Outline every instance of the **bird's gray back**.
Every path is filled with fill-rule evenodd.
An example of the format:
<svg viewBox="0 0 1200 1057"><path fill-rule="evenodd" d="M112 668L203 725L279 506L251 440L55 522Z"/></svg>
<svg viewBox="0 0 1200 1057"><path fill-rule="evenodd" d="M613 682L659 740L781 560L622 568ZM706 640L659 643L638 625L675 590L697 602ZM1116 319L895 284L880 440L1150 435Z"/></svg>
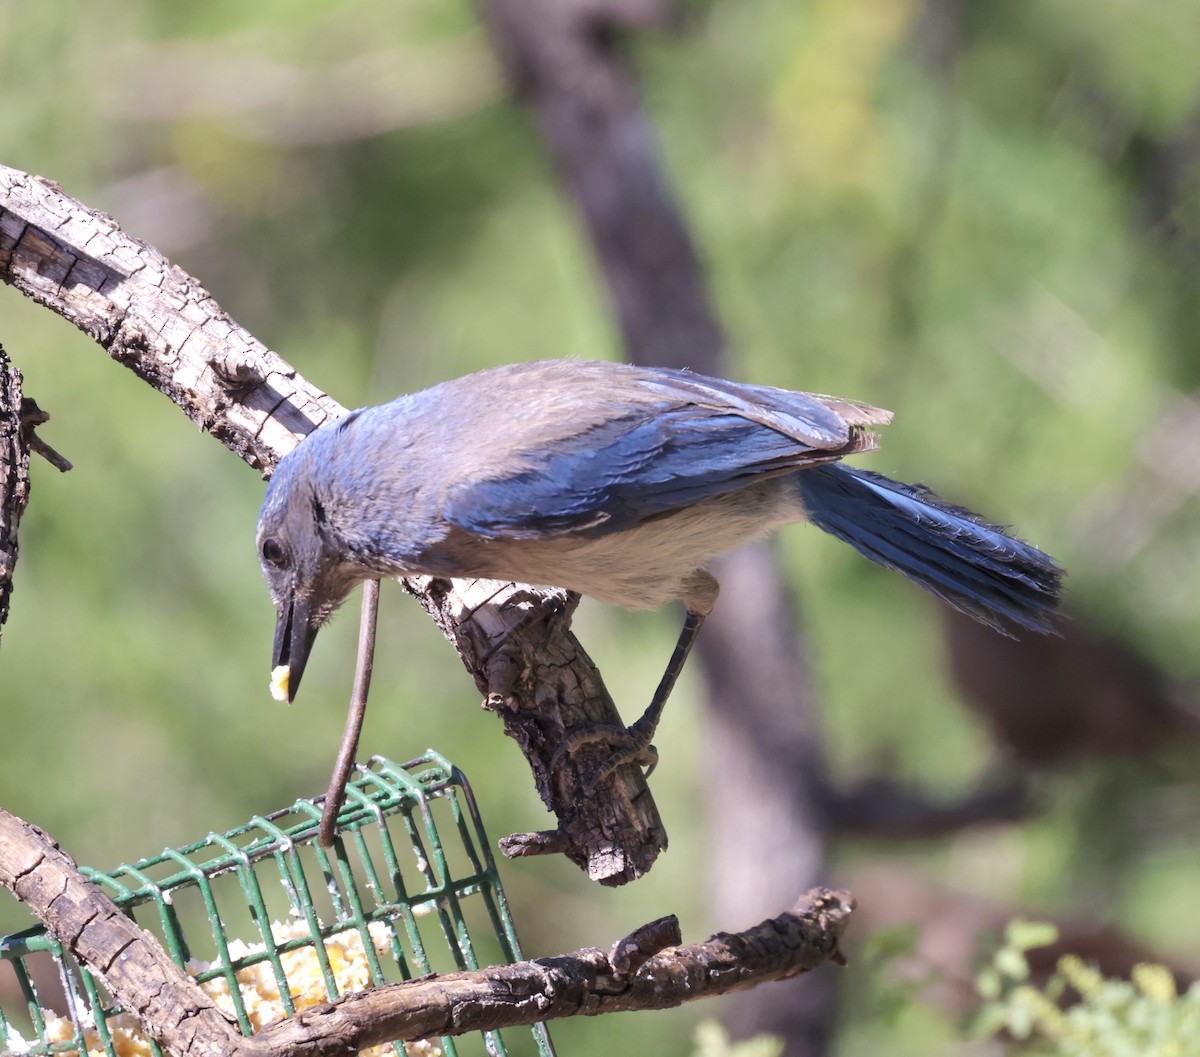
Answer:
<svg viewBox="0 0 1200 1057"><path fill-rule="evenodd" d="M757 481L875 446L868 425L888 421L888 413L866 405L806 393L740 384L679 371L586 361L540 361L485 370L352 414L310 436L293 455L304 464L293 476L315 490L332 527L357 563L381 554L391 566L450 575L473 539L495 546L501 540L548 540L566 535L597 537L626 532L653 519L747 488Z"/></svg>

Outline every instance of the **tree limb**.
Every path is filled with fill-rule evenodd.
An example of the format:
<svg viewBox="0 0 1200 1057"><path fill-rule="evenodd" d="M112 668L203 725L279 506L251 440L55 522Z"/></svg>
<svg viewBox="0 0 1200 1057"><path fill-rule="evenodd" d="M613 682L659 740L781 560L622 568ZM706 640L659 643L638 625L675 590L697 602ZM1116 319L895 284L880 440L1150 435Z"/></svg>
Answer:
<svg viewBox="0 0 1200 1057"><path fill-rule="evenodd" d="M878 839L907 840L938 837L959 832L972 826L1021 821L1029 817L1036 807L1030 780L1021 774L998 774L984 779L974 788L954 800L939 801L903 784L884 779L867 779L851 787L839 788L822 783L821 794L827 811L839 834L865 836Z"/></svg>
<svg viewBox="0 0 1200 1057"><path fill-rule="evenodd" d="M255 1037L275 1053L311 1053L319 1046L340 1043L352 1051L394 1039L415 1040L434 1036L500 1028L579 1015L671 1008L689 1001L744 990L811 971L827 961L845 964L838 944L855 905L847 892L816 888L801 898L793 909L739 933L719 933L701 944L666 947L644 960L630 976L613 960L629 943L622 939L609 955L596 948L489 969L453 973L353 993L268 1028Z"/></svg>
<svg viewBox="0 0 1200 1057"><path fill-rule="evenodd" d="M22 424L21 374L11 363L4 351L0 346L0 634L9 614L13 575L18 553L18 525L28 501L29 477L29 447Z"/></svg>
<svg viewBox="0 0 1200 1057"><path fill-rule="evenodd" d="M195 279L171 264L151 247L126 235L112 218L83 206L49 181L0 165L0 278L71 322L180 407L191 420L264 475L308 432L344 413L344 409L236 323ZM561 594L508 585L489 591L484 599L471 587L437 581L437 598L425 597L427 580L407 585L429 611L445 614L443 628L493 707L512 725L538 733L517 740L529 757L539 792L561 823L552 840L524 834L512 847L562 852L602 884L619 885L645 874L666 844L666 834L640 769L631 765L620 768L603 786L599 798L582 796L590 755L581 753L550 782L545 776L554 750L580 726L622 724L596 669L569 630L569 611Z"/></svg>
<svg viewBox="0 0 1200 1057"><path fill-rule="evenodd" d="M71 470L71 464L36 435L35 428L49 420L49 415L38 407L35 401L22 394L22 375L12 363L4 349L0 345L0 634L9 614L15 568L19 547L18 527L28 502L30 486L29 465L31 452L36 452L62 472Z"/></svg>
<svg viewBox="0 0 1200 1057"><path fill-rule="evenodd" d="M102 891L80 874L73 860L42 831L0 808L0 883L25 903L78 961L88 966L126 1010L136 1016L147 1032L176 1053L204 1057L222 1054L231 1032L240 1037L235 1024L226 1019L208 995L172 960L154 938L120 910Z"/></svg>
<svg viewBox="0 0 1200 1057"><path fill-rule="evenodd" d="M703 943L680 947L677 922L670 918L651 923L615 944L609 954L594 948L505 966L431 976L344 995L332 1003L310 1008L247 1039L167 953L98 887L82 876L72 860L45 833L0 809L0 882L26 903L73 956L96 974L120 1004L135 1015L153 1037L180 1057L270 1057L347 1054L394 1039L412 1040L490 1030L571 1016L668 1007L796 976L829 961L842 964L839 942L854 907L848 893L816 888L803 897L792 910L737 934L720 933Z"/></svg>

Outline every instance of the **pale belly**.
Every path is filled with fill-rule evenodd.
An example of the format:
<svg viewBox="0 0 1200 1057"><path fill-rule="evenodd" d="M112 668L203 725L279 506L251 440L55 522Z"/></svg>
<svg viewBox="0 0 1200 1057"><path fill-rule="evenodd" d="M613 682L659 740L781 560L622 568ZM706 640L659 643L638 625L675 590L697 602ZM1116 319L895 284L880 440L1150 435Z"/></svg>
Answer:
<svg viewBox="0 0 1200 1057"><path fill-rule="evenodd" d="M461 577L475 576L565 588L630 609L653 609L668 601L709 593L715 598L715 581L697 573L711 558L766 535L782 525L803 520L804 515L787 477L762 481L743 490L643 522L634 528L601 536L561 535L529 540L459 538L444 549L433 547L429 567L418 571Z"/></svg>

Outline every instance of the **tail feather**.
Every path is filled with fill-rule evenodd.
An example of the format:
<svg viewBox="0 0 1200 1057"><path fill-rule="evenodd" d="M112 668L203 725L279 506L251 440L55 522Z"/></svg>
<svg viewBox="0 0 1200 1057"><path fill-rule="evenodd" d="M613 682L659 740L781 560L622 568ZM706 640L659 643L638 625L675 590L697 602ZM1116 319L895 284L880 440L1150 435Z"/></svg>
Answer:
<svg viewBox="0 0 1200 1057"><path fill-rule="evenodd" d="M810 522L852 546L869 559L904 575L956 608L1008 635L1012 625L1041 632L1054 631L1051 619L1059 600L1063 572L1050 556L970 512L942 501L922 486L899 483L875 473L838 464L805 469L794 477Z"/></svg>

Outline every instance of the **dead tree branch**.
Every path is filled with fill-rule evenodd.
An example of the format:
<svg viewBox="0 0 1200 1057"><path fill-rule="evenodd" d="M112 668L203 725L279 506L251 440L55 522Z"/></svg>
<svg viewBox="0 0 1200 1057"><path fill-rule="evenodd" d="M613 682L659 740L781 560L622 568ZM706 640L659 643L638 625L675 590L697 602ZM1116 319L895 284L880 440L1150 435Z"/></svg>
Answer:
<svg viewBox="0 0 1200 1057"><path fill-rule="evenodd" d="M203 1057L225 1053L223 1046L231 1034L238 1035L236 1025L226 1019L206 993L167 955L163 948L96 887L81 875L72 859L45 833L0 808L0 883L25 903L76 959L90 968L125 1008L135 1015L150 1035L176 1053Z"/></svg>
<svg viewBox="0 0 1200 1057"><path fill-rule="evenodd" d="M48 181L0 165L0 278L72 323L180 407L191 420L264 475L303 435L344 413L344 409L236 323L195 279L168 262L155 249L126 235L112 218L84 206ZM603 885L618 885L644 875L666 843L666 834L640 769L629 764L612 775L597 798L582 796L589 756L581 753L549 781L547 767L558 746L580 726L621 724L594 666L569 630L569 611L561 594L493 584L485 590L437 581L435 597L427 597L425 581L407 585L429 610L445 614L444 629L481 689L529 757L538 790L561 824L552 835L523 835L512 846L526 851L563 852Z"/></svg>
<svg viewBox="0 0 1200 1057"><path fill-rule="evenodd" d="M397 1038L407 1041L440 1035L498 1028L580 1015L671 1008L689 1001L744 990L811 971L828 961L844 965L838 943L854 907L847 892L815 889L803 896L792 910L739 933L719 933L701 944L666 947L644 960L630 976L614 956L630 944L619 940L610 955L596 948L484 970L459 972L355 993L264 1030L255 1040L271 1047L271 1054L317 1052L308 1048L338 1042L351 1051Z"/></svg>
<svg viewBox="0 0 1200 1057"><path fill-rule="evenodd" d="M0 346L0 635L9 612L13 576L18 553L18 526L28 500L29 478L29 448L22 422L21 376Z"/></svg>
<svg viewBox="0 0 1200 1057"><path fill-rule="evenodd" d="M15 569L19 548L18 530L21 517L28 503L30 484L29 469L30 453L35 451L63 473L73 468L68 461L36 435L35 428L49 420L49 415L40 409L34 400L22 394L22 375L12 363L4 349L0 345L0 634L9 614Z"/></svg>
<svg viewBox="0 0 1200 1057"><path fill-rule="evenodd" d="M312 1008L245 1039L187 974L170 960L160 946L78 871L73 861L42 832L0 809L0 881L31 908L73 956L93 970L121 1005L135 1014L151 1036L180 1057L270 1057L348 1054L394 1039L412 1040L501 1028L576 1015L665 1008L802 974L828 961L842 963L839 942L854 907L847 893L820 889L807 893L793 910L737 934L720 933L703 943L680 947L677 922L667 918L643 927L605 952L593 949L481 970L444 974L344 995L335 1002Z"/></svg>

